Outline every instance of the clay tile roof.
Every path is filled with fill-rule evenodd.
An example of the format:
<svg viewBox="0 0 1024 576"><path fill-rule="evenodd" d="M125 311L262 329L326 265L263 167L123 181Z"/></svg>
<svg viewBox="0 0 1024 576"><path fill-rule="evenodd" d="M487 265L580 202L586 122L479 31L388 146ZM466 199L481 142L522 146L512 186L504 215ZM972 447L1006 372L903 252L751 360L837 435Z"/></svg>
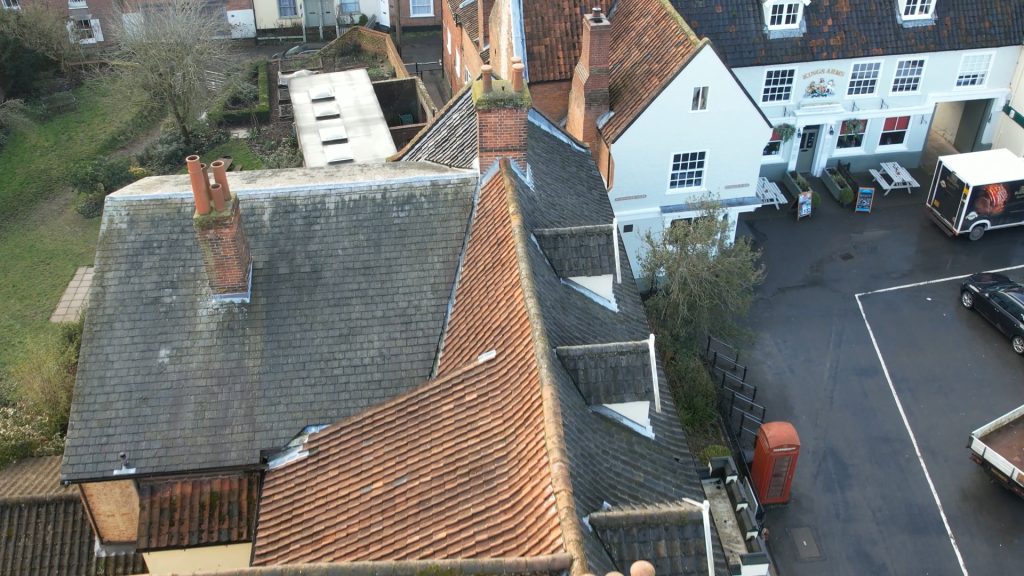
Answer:
<svg viewBox="0 0 1024 576"><path fill-rule="evenodd" d="M138 481L140 508L137 547L141 550L155 550L188 546L250 542L256 514L258 479L257 474L231 474L206 477L179 479L145 479Z"/></svg>
<svg viewBox="0 0 1024 576"><path fill-rule="evenodd" d="M122 553L96 556L96 540L76 487L64 488L58 483L60 456L26 459L12 464L0 471L0 575L61 576L117 576L145 573L147 569L140 554Z"/></svg>
<svg viewBox="0 0 1024 576"><path fill-rule="evenodd" d="M1000 0L941 0L935 2L935 23L904 28L897 20L897 3L892 0L864 0L814 1L805 7L806 31L798 37L769 39L764 32L764 19L760 3L749 0L718 0L696 1L673 0L673 4L699 34L712 40L728 67L739 67L939 51L976 49L1020 45L1024 34L1024 2Z"/></svg>
<svg viewBox="0 0 1024 576"><path fill-rule="evenodd" d="M77 495L77 489L62 486L59 481L59 474L61 462L61 456L50 456L48 457L28 458L11 464L0 470L0 499L31 496L53 496L70 494Z"/></svg>
<svg viewBox="0 0 1024 576"><path fill-rule="evenodd" d="M505 176L497 175L482 187L442 355L438 378L399 398L330 427L306 442L307 457L269 472L265 481L255 555L255 565L317 562L529 556L565 553L567 542L559 516L558 476L553 470L544 432L547 415L517 261L517 247ZM495 358L480 363L477 357L493 349Z"/></svg>
<svg viewBox="0 0 1024 576"><path fill-rule="evenodd" d="M689 61L707 42L700 39L674 9L668 0L631 0L619 2L610 17L612 24L612 37L610 51L610 109L614 113L602 129L602 134L613 143L686 65Z"/></svg>
<svg viewBox="0 0 1024 576"><path fill-rule="evenodd" d="M457 9L456 14L458 20L468 36L473 42L477 42L479 35L478 8L478 4L476 0L469 0L463 2L461 6Z"/></svg>
<svg viewBox="0 0 1024 576"><path fill-rule="evenodd" d="M583 18L595 5L606 9L609 0L523 0L523 23L527 57L526 62L529 68L529 79L531 83L550 81L570 80L580 55Z"/></svg>

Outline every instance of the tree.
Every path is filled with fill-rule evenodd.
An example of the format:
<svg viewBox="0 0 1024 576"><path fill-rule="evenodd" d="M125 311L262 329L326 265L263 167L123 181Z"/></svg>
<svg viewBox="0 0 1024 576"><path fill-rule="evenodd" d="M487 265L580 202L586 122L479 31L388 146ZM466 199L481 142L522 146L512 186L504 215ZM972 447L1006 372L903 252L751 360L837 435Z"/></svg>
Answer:
<svg viewBox="0 0 1024 576"><path fill-rule="evenodd" d="M193 146L200 116L208 104L207 70L219 71L227 60L227 47L225 42L217 38L226 33L225 22L204 11L205 4L200 0L167 0L158 4L152 3L137 6L134 12L126 12L120 15L117 33L118 48L114 63L116 67L128 76L133 85L138 86L171 115L182 138L188 146Z"/></svg>
<svg viewBox="0 0 1024 576"><path fill-rule="evenodd" d="M80 56L80 47L71 41L66 19L62 18L58 12L41 5L34 4L19 10L0 10L0 102L7 96L16 97L28 95L39 76L49 73L54 68L66 72L68 62Z"/></svg>
<svg viewBox="0 0 1024 576"><path fill-rule="evenodd" d="M645 240L648 252L641 265L643 273L653 288L647 303L649 313L660 329L663 339L670 338L672 347L683 353L696 351L707 334L735 341L746 335L741 323L753 300L755 287L764 279L764 268L759 264L760 252L744 237L730 243L731 232L726 213L717 202L707 198L702 204L699 217L689 220L677 220L657 238L648 234Z"/></svg>

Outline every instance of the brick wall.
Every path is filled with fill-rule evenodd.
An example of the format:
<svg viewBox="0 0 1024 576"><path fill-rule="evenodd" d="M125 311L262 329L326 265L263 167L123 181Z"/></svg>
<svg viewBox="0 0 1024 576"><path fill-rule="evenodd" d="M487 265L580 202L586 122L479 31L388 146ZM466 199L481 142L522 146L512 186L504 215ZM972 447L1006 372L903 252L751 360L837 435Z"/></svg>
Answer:
<svg viewBox="0 0 1024 576"><path fill-rule="evenodd" d="M100 540L104 544L127 543L136 544L139 518L139 500L134 481L130 480L118 480L84 484L80 485L82 500Z"/></svg>
<svg viewBox="0 0 1024 576"><path fill-rule="evenodd" d="M573 136L593 146L597 137L596 120L609 109L609 53L611 33L611 26L607 19L599 13L586 17L583 26L581 55L574 71L569 99L566 128Z"/></svg>
<svg viewBox="0 0 1024 576"><path fill-rule="evenodd" d="M233 196L227 215L212 213L205 216L196 216L194 223L199 243L211 288L215 294L240 294L248 292L251 259L248 242L242 226L237 197Z"/></svg>
<svg viewBox="0 0 1024 576"><path fill-rule="evenodd" d="M539 110L551 119L557 122L566 117L567 113L569 93L571 88L571 81L556 81L552 82L530 83L530 92L533 99L533 106Z"/></svg>
<svg viewBox="0 0 1024 576"><path fill-rule="evenodd" d="M520 168L526 169L526 161L527 108L506 108L484 109L478 110L479 167L482 172L487 170L499 157L507 157L517 162Z"/></svg>
<svg viewBox="0 0 1024 576"><path fill-rule="evenodd" d="M441 26L443 17L442 15L443 5L447 3L442 0L433 0L433 17L412 17L410 0L390 0L391 10L390 14L394 17L394 15L399 14L398 9L397 2L401 2L400 13L401 15L400 22L403 28L415 28L432 27Z"/></svg>
<svg viewBox="0 0 1024 576"><path fill-rule="evenodd" d="M364 49L374 53L384 55L394 70L396 78L406 78L410 76L404 65L403 61L391 39L390 35L360 26L356 26L350 29L340 37L332 42L329 46L334 47L358 44Z"/></svg>
<svg viewBox="0 0 1024 576"><path fill-rule="evenodd" d="M36 6L41 6L52 12L59 14L63 18L68 18L73 20L84 19L96 19L100 21L100 31L103 37L103 42L82 44L83 48L110 46L116 37L115 22L116 15L114 11L113 0L85 0L83 8L70 9L68 0L20 0L20 5L25 9Z"/></svg>

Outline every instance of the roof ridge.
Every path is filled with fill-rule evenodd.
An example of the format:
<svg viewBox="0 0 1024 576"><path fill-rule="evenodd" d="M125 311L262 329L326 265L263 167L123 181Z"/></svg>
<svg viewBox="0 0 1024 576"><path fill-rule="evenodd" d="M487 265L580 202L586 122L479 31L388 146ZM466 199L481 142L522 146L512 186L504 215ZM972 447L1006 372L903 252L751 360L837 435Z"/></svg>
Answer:
<svg viewBox="0 0 1024 576"><path fill-rule="evenodd" d="M358 576L380 574L387 574L391 576L418 576L428 572L447 574L491 574L508 576L514 574L537 574L561 572L572 566L573 559L569 553L532 556L487 558L425 559L388 561L362 561L338 563L313 563L267 566L255 566L227 571L197 572L194 576L214 575L221 576L278 575L293 574L297 575L344 576Z"/></svg>
<svg viewBox="0 0 1024 576"><path fill-rule="evenodd" d="M597 528L606 527L613 527L639 524L650 525L669 523L689 522L697 518L702 518L702 508L698 503L682 500L673 503L652 505L640 505L628 506L618 509L604 510L591 513L588 518L588 522Z"/></svg>
<svg viewBox="0 0 1024 576"><path fill-rule="evenodd" d="M34 505L39 504L46 504L60 502L66 500L78 500L79 496L77 488L68 490L64 493L41 495L34 495L12 496L0 498L0 506Z"/></svg>
<svg viewBox="0 0 1024 576"><path fill-rule="evenodd" d="M562 533L564 547L574 560L571 567L571 575L580 576L589 572L582 531L577 516L569 468L570 462L565 444L565 438L558 391L554 379L549 352L551 348L545 329L541 307L537 299L537 290L528 253L530 243L525 230L517 192L511 167L507 158L501 158L500 163L502 176L505 182L506 201L513 230L514 245L524 305L530 322L531 339L539 376L544 428L544 442L550 463L552 488L555 496L556 513Z"/></svg>
<svg viewBox="0 0 1024 576"><path fill-rule="evenodd" d="M441 109L437 111L431 121L422 129L401 149L386 159L386 162L395 162L404 161L402 158L407 154L411 153L413 149L434 127L444 116L449 110L459 103L462 98L469 93L472 86L471 82L464 85L458 92L449 99Z"/></svg>
<svg viewBox="0 0 1024 576"><path fill-rule="evenodd" d="M559 346L555 348L556 351L575 352L581 352L589 350L599 351L606 350L613 350L628 346L642 347L646 350L649 345L649 340L640 340L636 341L621 341L591 344L571 345Z"/></svg>
<svg viewBox="0 0 1024 576"><path fill-rule="evenodd" d="M685 19L675 8L671 1L672 0L658 0L668 12L691 41L695 43L699 48L701 42L708 42L707 38L701 39L692 28Z"/></svg>
<svg viewBox="0 0 1024 576"><path fill-rule="evenodd" d="M614 227L612 223L604 224L582 225L560 227L540 228L536 228L531 231L536 235L557 235L569 233L588 232L597 232Z"/></svg>

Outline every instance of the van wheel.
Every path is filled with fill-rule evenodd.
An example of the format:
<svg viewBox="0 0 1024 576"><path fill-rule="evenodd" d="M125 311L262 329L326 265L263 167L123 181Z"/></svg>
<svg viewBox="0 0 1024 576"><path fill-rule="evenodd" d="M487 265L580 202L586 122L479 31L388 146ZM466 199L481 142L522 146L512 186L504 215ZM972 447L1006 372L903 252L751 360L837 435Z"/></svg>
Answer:
<svg viewBox="0 0 1024 576"><path fill-rule="evenodd" d="M976 241L982 238L985 233L986 229L985 225L978 225L970 230L969 235L969 239L972 241Z"/></svg>
<svg viewBox="0 0 1024 576"><path fill-rule="evenodd" d="M1014 336L1011 341L1012 347L1015 352L1020 355L1024 355L1024 337L1020 336Z"/></svg>

